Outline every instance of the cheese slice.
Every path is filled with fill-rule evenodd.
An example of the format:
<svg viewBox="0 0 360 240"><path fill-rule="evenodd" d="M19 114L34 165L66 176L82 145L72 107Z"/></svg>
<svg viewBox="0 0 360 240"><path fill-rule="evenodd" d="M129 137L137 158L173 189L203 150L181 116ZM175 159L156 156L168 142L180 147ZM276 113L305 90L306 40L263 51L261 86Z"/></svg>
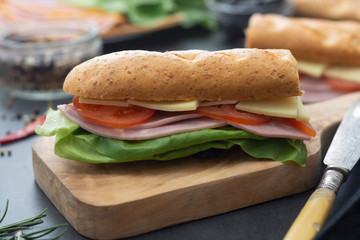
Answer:
<svg viewBox="0 0 360 240"><path fill-rule="evenodd" d="M360 83L360 67L344 66L329 66L325 69L324 74L325 76L332 77L339 79L346 80L353 82Z"/></svg>
<svg viewBox="0 0 360 240"><path fill-rule="evenodd" d="M319 62L305 61L301 60L300 62L298 59L297 64L298 62L298 68L299 72L304 73L310 76L316 77L317 78L323 75L324 72L328 64Z"/></svg>
<svg viewBox="0 0 360 240"><path fill-rule="evenodd" d="M188 101L152 101L128 100L128 103L134 105L141 106L147 108L158 110L167 111L187 111L196 110L200 103L196 100Z"/></svg>
<svg viewBox="0 0 360 240"><path fill-rule="evenodd" d="M235 108L239 110L270 116L280 117L293 118L297 118L297 109L298 105L297 101L298 101L297 97L288 97L290 98L285 98L266 100L262 100L240 101L236 104Z"/></svg>
<svg viewBox="0 0 360 240"><path fill-rule="evenodd" d="M248 101L240 101L236 104L235 108L239 110L270 116L288 118L295 118L300 121L309 121L309 115L303 105L301 101L300 97L296 96L295 97L279 98L279 99Z"/></svg>
<svg viewBox="0 0 360 240"><path fill-rule="evenodd" d="M90 104L108 105L113 106L129 107L129 102L128 104L127 100L101 100L88 98L80 97L79 99L79 103Z"/></svg>
<svg viewBox="0 0 360 240"><path fill-rule="evenodd" d="M300 97L298 97L297 115L296 119L299 121L303 121L308 122L310 120L310 116L304 106L302 102Z"/></svg>
<svg viewBox="0 0 360 240"><path fill-rule="evenodd" d="M115 106L128 107L131 105L135 105L157 110L168 111L189 111L194 110L198 107L199 103L197 100L191 101L154 101L132 100L101 100L81 97L79 99L79 103L92 104L106 105Z"/></svg>

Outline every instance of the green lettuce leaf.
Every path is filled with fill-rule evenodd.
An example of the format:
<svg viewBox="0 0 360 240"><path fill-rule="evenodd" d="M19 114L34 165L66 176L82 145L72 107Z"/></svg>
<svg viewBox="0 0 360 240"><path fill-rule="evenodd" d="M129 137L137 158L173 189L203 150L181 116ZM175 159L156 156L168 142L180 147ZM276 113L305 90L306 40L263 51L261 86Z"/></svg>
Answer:
<svg viewBox="0 0 360 240"><path fill-rule="evenodd" d="M169 13L174 10L174 4L172 0L132 0L129 5L128 12L128 17L130 21L134 24L141 25L145 25L143 26L149 25L149 26L158 21L160 21L168 17Z"/></svg>
<svg viewBox="0 0 360 240"><path fill-rule="evenodd" d="M120 13L126 15L129 22L135 25L146 26L150 26L174 14L184 14L185 19L181 26L188 28L199 24L209 29L215 30L217 26L216 21L211 16L209 11L205 5L203 0L59 0L67 4L88 8L98 9L109 12Z"/></svg>
<svg viewBox="0 0 360 240"><path fill-rule="evenodd" d="M81 128L64 117L59 110L56 111L49 109L45 122L42 126L38 126L35 130L37 134L44 136L49 136L56 135L55 146L55 154L61 157L74 160L93 163L114 163L144 160L169 160L189 156L199 152L213 148L222 149L228 149L236 145L241 147L247 154L260 159L264 158L282 162L293 161L302 166L305 166L307 152L303 141L280 138L271 138L259 136L230 126L212 129L207 129L191 132L181 133L154 139L133 141L128 141L109 138L104 137L90 133Z"/></svg>

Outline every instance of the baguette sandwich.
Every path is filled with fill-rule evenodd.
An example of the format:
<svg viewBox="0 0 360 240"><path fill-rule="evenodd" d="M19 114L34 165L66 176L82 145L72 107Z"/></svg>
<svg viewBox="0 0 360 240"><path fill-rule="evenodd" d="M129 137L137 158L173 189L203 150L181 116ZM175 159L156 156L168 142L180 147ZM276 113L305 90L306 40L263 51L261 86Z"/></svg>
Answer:
<svg viewBox="0 0 360 240"><path fill-rule="evenodd" d="M335 21L318 19L302 18L291 18L273 14L255 14L250 18L246 34L246 38L245 43L246 47L270 49L289 49L297 60L299 69L301 87L305 92L302 98L303 102L312 102L324 100L341 95L348 92L360 90L360 23L351 21Z"/></svg>
<svg viewBox="0 0 360 240"><path fill-rule="evenodd" d="M235 145L239 146L247 153L256 158L265 158L283 162L294 161L301 165L305 165L306 149L303 140L309 140L316 134L309 122L309 117L299 97L302 93L299 88L299 83L296 60L288 50L233 49L215 52L196 50L164 52L134 51L122 51L93 58L75 67L66 78L62 89L68 93L74 95L72 103L58 106L58 110L49 110L44 124L36 129L37 133L44 136L56 135L55 153L63 158L94 163L112 163L142 160L166 160L185 157L210 149L228 149Z"/></svg>

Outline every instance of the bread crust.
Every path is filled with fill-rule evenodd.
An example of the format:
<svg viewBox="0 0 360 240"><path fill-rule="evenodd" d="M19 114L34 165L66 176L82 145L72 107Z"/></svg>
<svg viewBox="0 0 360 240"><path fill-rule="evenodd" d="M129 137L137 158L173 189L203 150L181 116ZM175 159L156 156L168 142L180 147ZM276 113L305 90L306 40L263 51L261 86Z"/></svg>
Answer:
<svg viewBox="0 0 360 240"><path fill-rule="evenodd" d="M289 49L297 60L305 60L316 61L339 65L360 65L360 23L353 21L336 21L319 19L301 18L291 18L273 14L255 14L250 18L248 27L246 30L246 39L245 43L246 47L259 48Z"/></svg>
<svg viewBox="0 0 360 240"><path fill-rule="evenodd" d="M312 17L329 19L338 20L360 20L360 5L358 0L330 0L332 1L326 0L293 0L296 15L303 17Z"/></svg>
<svg viewBox="0 0 360 240"><path fill-rule="evenodd" d="M301 95L302 93L299 88L299 83L296 60L288 50L233 49L231 50L217 51L189 50L185 51L157 52L137 50L116 52L93 58L75 67L66 77L63 87L64 91L70 94L95 99L129 99L162 101L193 100L209 101L220 100L237 100L266 99Z"/></svg>

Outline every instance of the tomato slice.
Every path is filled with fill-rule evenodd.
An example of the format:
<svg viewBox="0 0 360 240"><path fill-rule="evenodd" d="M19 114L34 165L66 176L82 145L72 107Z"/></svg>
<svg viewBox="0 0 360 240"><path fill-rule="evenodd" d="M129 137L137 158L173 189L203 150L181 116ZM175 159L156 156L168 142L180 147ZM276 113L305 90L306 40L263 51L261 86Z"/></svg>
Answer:
<svg viewBox="0 0 360 240"><path fill-rule="evenodd" d="M194 111L196 112L203 115L214 118L219 119L221 119L236 123L247 125L258 125L263 124L270 121L273 117L268 116L251 113L243 111L237 110L233 104L225 104L223 105L219 105L204 107L199 107Z"/></svg>
<svg viewBox="0 0 360 240"><path fill-rule="evenodd" d="M309 122L307 122L299 121L293 118L287 118L288 122L296 128L298 129L309 136L314 137L315 137L316 133L316 132Z"/></svg>
<svg viewBox="0 0 360 240"><path fill-rule="evenodd" d="M333 88L339 90L348 92L359 91L360 89L360 83L353 82L339 79L334 78L325 76L324 75L323 80Z"/></svg>
<svg viewBox="0 0 360 240"><path fill-rule="evenodd" d="M73 99L73 103L79 115L85 119L95 123L111 127L127 127L139 124L144 122L151 118L151 117L155 112L157 110L149 109L137 106L125 107L104 105L79 103L79 97L75 96Z"/></svg>

